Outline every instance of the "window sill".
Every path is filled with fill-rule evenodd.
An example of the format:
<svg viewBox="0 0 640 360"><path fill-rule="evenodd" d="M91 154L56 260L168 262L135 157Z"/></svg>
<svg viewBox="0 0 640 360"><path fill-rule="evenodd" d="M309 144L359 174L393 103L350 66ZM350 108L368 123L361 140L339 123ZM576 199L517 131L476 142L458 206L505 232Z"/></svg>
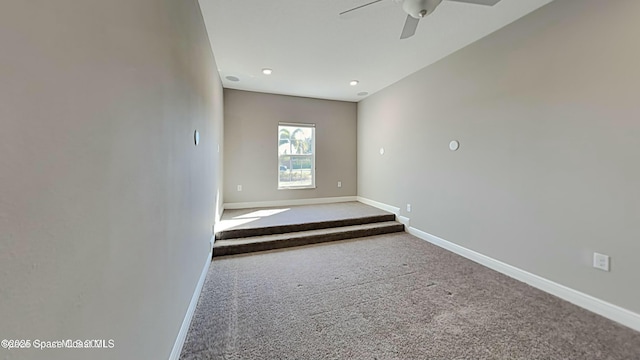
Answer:
<svg viewBox="0 0 640 360"><path fill-rule="evenodd" d="M298 186L282 187L278 187L277 190L297 190L312 189L316 189L316 186L314 185L312 186Z"/></svg>

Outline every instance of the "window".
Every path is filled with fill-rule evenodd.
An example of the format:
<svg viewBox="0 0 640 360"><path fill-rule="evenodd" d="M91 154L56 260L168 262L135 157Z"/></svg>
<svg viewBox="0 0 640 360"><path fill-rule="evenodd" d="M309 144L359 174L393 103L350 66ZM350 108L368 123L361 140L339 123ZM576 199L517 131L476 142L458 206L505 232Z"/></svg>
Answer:
<svg viewBox="0 0 640 360"><path fill-rule="evenodd" d="M278 189L290 189L315 188L315 124L280 123L278 127Z"/></svg>

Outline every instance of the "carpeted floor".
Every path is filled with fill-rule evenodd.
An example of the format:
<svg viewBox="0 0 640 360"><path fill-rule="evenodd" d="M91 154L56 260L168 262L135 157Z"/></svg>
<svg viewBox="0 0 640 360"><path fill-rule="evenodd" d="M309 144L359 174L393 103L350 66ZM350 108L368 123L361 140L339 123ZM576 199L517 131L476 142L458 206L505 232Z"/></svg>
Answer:
<svg viewBox="0 0 640 360"><path fill-rule="evenodd" d="M216 227L216 231L235 229L245 229L306 223L349 219L388 214L387 212L359 202L343 202L341 203L335 203L308 205L262 208L238 209L225 209L222 215L220 224Z"/></svg>
<svg viewBox="0 0 640 360"><path fill-rule="evenodd" d="M520 359L640 359L640 334L608 320L404 233L215 259L212 263L180 359Z"/></svg>

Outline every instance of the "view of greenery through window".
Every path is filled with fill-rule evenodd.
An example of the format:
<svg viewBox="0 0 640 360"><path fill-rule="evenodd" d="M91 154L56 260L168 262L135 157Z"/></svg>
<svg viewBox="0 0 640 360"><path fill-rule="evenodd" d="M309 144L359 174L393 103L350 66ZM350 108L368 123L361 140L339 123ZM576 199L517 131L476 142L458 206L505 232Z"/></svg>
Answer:
<svg viewBox="0 0 640 360"><path fill-rule="evenodd" d="M315 128L311 125L299 124L301 125L279 125L278 138L279 175L278 188L303 188L314 187L314 165L315 161L314 154L314 138Z"/></svg>

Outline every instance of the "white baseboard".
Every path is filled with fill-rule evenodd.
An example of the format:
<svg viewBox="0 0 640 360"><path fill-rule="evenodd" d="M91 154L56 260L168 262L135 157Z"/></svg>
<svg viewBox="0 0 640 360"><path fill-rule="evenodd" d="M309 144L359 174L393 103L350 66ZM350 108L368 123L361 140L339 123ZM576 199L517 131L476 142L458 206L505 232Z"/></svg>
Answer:
<svg viewBox="0 0 640 360"><path fill-rule="evenodd" d="M311 205L316 204L347 202L357 201L357 196L345 196L343 197L336 197L316 198L302 199L280 200L272 201L250 202L246 202L226 203L223 205L224 209L238 209L257 208L281 206Z"/></svg>
<svg viewBox="0 0 640 360"><path fill-rule="evenodd" d="M494 270L572 303L585 309L595 313L626 326L640 332L640 315L628 310L557 283L474 251L448 241L415 228L409 227L409 233L415 236Z"/></svg>
<svg viewBox="0 0 640 360"><path fill-rule="evenodd" d="M397 221L404 225L405 227L405 231L408 232L409 230L410 222L410 218L398 215L397 216Z"/></svg>
<svg viewBox="0 0 640 360"><path fill-rule="evenodd" d="M214 220L214 223L216 223L220 222L222 214L224 210L224 204L221 204L220 206L216 208L216 212Z"/></svg>
<svg viewBox="0 0 640 360"><path fill-rule="evenodd" d="M212 260L212 251L208 255L206 262L195 290L193 294L182 324L175 342L168 360L178 360L180 356L195 310L200 295ZM214 237L213 236L210 241L212 245L214 241Z"/></svg>
<svg viewBox="0 0 640 360"><path fill-rule="evenodd" d="M400 208L389 205L379 202L366 198L359 196L357 196L357 201L380 209L383 210L390 212L398 216L400 212Z"/></svg>

